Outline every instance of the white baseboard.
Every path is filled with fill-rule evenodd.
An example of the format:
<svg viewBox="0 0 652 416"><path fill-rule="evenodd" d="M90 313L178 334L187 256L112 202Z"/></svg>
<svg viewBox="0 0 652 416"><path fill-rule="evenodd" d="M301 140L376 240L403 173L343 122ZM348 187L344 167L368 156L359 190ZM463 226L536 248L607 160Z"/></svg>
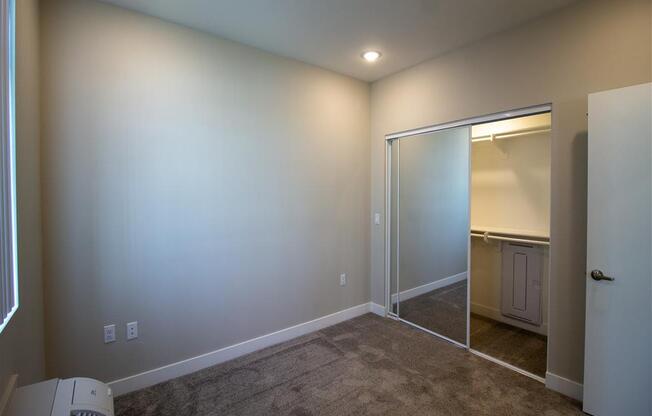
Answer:
<svg viewBox="0 0 652 416"><path fill-rule="evenodd" d="M455 275L450 276L413 288L405 290L400 292L400 300L404 301L409 299L432 291L437 289L442 288L467 279L467 272L463 272ZM392 294L392 303L395 303L397 299L397 294Z"/></svg>
<svg viewBox="0 0 652 416"><path fill-rule="evenodd" d="M239 357L256 351L336 324L362 315L371 312L377 313L381 310L384 317L384 307L369 302L343 310L303 323L226 347L205 354L117 380L108 383L116 396L124 394L157 384L171 379L192 373Z"/></svg>
<svg viewBox="0 0 652 416"><path fill-rule="evenodd" d="M0 416L4 415L7 409L12 396L15 389L16 389L18 376L19 375L15 374L10 376L4 389L4 390L0 396Z"/></svg>
<svg viewBox="0 0 652 416"><path fill-rule="evenodd" d="M475 303L471 303L471 312L491 319L497 321L501 322L529 331L543 335L547 337L548 329L546 322L539 326L529 324L522 321L504 316L498 309Z"/></svg>
<svg viewBox="0 0 652 416"><path fill-rule="evenodd" d="M370 311L375 314L380 316L385 317L385 307L376 303L372 302L370 302Z"/></svg>
<svg viewBox="0 0 652 416"><path fill-rule="evenodd" d="M568 379L546 371L546 379L545 383L546 387L550 389L558 392L566 396L570 397L579 401L583 401L583 384L578 383L574 381Z"/></svg>

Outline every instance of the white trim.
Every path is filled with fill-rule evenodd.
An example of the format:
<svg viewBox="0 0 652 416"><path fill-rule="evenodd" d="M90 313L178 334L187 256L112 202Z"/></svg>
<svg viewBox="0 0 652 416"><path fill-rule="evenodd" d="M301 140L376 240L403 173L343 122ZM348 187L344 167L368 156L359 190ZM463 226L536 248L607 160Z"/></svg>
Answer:
<svg viewBox="0 0 652 416"><path fill-rule="evenodd" d="M201 370L242 356L259 350L339 323L362 315L383 308L370 302L346 309L306 322L248 340L201 355L113 381L108 383L116 396L118 396Z"/></svg>
<svg viewBox="0 0 652 416"><path fill-rule="evenodd" d="M385 311L385 307L376 303L372 302L370 302L370 312L371 312L382 317L385 317L386 315Z"/></svg>
<svg viewBox="0 0 652 416"><path fill-rule="evenodd" d="M467 279L467 271L450 276L413 288L402 291L398 294L391 294L391 302L395 303L399 297L401 301L404 301L417 296L463 281Z"/></svg>
<svg viewBox="0 0 652 416"><path fill-rule="evenodd" d="M467 195L468 195L467 202L467 265L467 285L466 308L466 346L469 350L471 346L471 312L470 307L472 290L470 273L472 265L471 256L472 251L471 230L471 209L473 200L472 183L472 126L468 126L468 136L469 140L467 143Z"/></svg>
<svg viewBox="0 0 652 416"><path fill-rule="evenodd" d="M392 167L391 151L392 141L385 141L385 171L385 231L384 235L385 249L385 265L384 269L385 279L385 311L386 315L392 312L390 299L391 283L391 228L392 224L391 217L391 201L392 197L391 188L391 165Z"/></svg>
<svg viewBox="0 0 652 416"><path fill-rule="evenodd" d="M0 5L0 18L2 25L3 41L0 46L0 183L1 226L0 241L2 249L2 256L0 275L0 333L4 330L19 306L17 244L16 181L15 100L15 4L14 0L1 0ZM10 310L5 309L11 304Z"/></svg>
<svg viewBox="0 0 652 416"><path fill-rule="evenodd" d="M526 376L539 382L544 383L547 381L544 378L536 375L513 365L491 356L470 348L469 351L473 354L487 360L507 368L518 373Z"/></svg>
<svg viewBox="0 0 652 416"><path fill-rule="evenodd" d="M573 381L550 372L546 372L546 376L545 383L546 387L550 389L577 400L579 401L583 401L583 384Z"/></svg>
<svg viewBox="0 0 652 416"><path fill-rule="evenodd" d="M471 311L472 313L486 317L496 321L502 322L525 330L547 336L548 332L548 326L546 322L538 326L504 316L498 309L477 303L471 302Z"/></svg>
<svg viewBox="0 0 652 416"><path fill-rule="evenodd" d="M13 374L15 375L10 376L2 396L0 396L0 416L4 414L8 407L11 398L16 388L17 384L18 374Z"/></svg>
<svg viewBox="0 0 652 416"><path fill-rule="evenodd" d="M11 319L18 309L19 305L17 289L18 289L17 281L16 277L18 276L14 273L14 293L15 301L14 305L7 315L3 321L0 321L0 333L3 333L2 332L9 323Z"/></svg>
<svg viewBox="0 0 652 416"><path fill-rule="evenodd" d="M546 104L515 110L507 111L476 117L459 120L451 122L445 123L389 134L385 136L386 140L396 139L411 136L425 134L437 131L470 125L479 124L530 115L541 113L550 112L552 108L551 104Z"/></svg>

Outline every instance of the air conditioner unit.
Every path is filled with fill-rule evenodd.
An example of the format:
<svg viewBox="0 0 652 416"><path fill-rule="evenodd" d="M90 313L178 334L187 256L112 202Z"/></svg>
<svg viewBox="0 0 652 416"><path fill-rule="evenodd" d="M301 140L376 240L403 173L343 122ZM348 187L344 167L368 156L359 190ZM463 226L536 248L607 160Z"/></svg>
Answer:
<svg viewBox="0 0 652 416"><path fill-rule="evenodd" d="M64 380L58 379L50 380L19 388L14 393L8 408L7 416L114 416L113 396L110 388L104 383L88 378L73 378Z"/></svg>

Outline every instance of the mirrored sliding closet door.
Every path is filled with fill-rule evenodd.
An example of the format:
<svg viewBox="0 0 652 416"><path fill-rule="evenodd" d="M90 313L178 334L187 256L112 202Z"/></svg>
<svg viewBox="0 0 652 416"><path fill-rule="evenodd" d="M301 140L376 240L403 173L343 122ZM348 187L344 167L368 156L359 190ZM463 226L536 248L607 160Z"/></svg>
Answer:
<svg viewBox="0 0 652 416"><path fill-rule="evenodd" d="M399 319L461 344L467 345L467 320L469 225L469 186L470 128L466 126L393 139L389 145L390 171L388 184L390 196L390 294L391 310Z"/></svg>

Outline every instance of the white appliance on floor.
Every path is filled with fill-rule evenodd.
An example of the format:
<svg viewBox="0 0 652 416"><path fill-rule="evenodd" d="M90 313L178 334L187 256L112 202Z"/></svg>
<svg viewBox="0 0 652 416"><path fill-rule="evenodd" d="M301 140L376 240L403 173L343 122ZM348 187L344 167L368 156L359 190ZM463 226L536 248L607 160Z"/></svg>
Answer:
<svg viewBox="0 0 652 416"><path fill-rule="evenodd" d="M8 408L7 416L114 416L113 395L110 387L99 381L87 378L73 378L64 380L54 379L19 388L14 393Z"/></svg>

